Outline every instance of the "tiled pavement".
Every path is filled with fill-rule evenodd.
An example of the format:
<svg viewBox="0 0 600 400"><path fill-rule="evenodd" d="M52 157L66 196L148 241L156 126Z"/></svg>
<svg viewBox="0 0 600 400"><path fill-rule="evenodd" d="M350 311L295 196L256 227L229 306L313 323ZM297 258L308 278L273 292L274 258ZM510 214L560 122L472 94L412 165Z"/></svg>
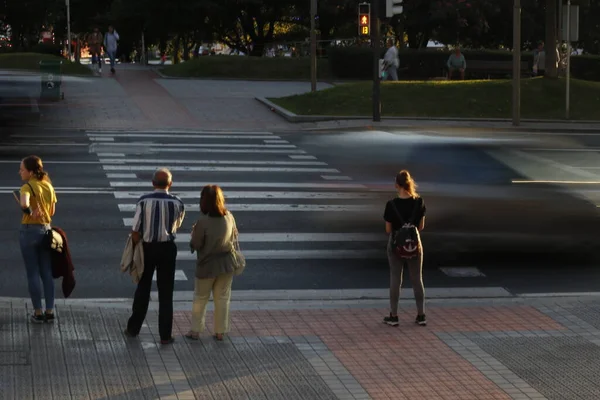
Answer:
<svg viewBox="0 0 600 400"><path fill-rule="evenodd" d="M69 306L59 307L56 325L30 325L27 321L27 310L22 303L1 303L0 308L0 399L368 399L600 399L600 299L536 299L448 302L428 306L429 327L413 325L413 304L405 302L401 327L391 328L380 323L386 308L351 304L333 307L264 309L244 307L232 311L232 332L223 343L215 342L208 333L199 341L188 341L182 337L190 325L190 312L177 310L175 317L176 343L165 346L157 345L157 314L152 310L139 339L125 338L122 333L128 314L124 308Z"/></svg>

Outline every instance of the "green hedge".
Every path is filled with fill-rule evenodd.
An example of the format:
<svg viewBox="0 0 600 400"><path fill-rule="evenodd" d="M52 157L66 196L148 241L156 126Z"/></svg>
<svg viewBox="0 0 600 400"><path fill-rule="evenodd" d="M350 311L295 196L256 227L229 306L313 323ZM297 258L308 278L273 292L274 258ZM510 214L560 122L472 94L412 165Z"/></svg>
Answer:
<svg viewBox="0 0 600 400"><path fill-rule="evenodd" d="M446 74L445 66L450 53L446 51L434 50L421 50L403 49L399 53L401 71L400 75L401 79L419 80L442 76ZM333 48L328 51L333 76L339 79L372 79L372 48ZM512 61L512 53L505 51L474 51L467 50L463 51L467 62L467 78L480 78L484 76L477 76L475 71L469 71L468 66L469 62L474 60L487 61ZM522 61L533 61L532 53L522 53ZM385 53L386 49L381 49L381 58Z"/></svg>
<svg viewBox="0 0 600 400"><path fill-rule="evenodd" d="M368 80L372 78L372 59L373 49L366 47L355 47L353 48L331 48L328 52L332 75L335 79L356 80ZM401 79L420 80L443 76L446 74L445 66L450 53L446 51L434 50L420 50L404 49L399 52L401 70L399 75ZM600 56L589 56L574 56L571 60L571 73L574 78L585 80L600 81ZM463 50L467 63L467 78L486 78L487 74L474 71L468 68L469 63L475 60L484 61L512 61L512 53L507 51L481 51ZM531 67L533 60L533 52L522 52L521 61L528 61ZM386 49L381 49L381 58L385 53ZM507 78L511 75L509 71Z"/></svg>
<svg viewBox="0 0 600 400"><path fill-rule="evenodd" d="M600 81L600 56L585 55L581 56L575 56L571 58L571 77L579 79L593 81Z"/></svg>

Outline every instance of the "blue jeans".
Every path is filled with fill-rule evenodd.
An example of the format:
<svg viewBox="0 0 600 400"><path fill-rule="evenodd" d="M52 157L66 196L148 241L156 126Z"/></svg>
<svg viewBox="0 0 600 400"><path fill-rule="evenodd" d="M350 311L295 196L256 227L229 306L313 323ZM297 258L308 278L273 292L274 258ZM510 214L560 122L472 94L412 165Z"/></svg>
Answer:
<svg viewBox="0 0 600 400"><path fill-rule="evenodd" d="M111 68L114 68L115 64L116 55L116 51L108 51L106 52L110 60L110 64Z"/></svg>
<svg viewBox="0 0 600 400"><path fill-rule="evenodd" d="M27 273L29 292L35 310L42 310L42 283L45 300L46 310L52 310L54 307L54 300L55 296L52 272L51 256L50 249L46 248L44 244L45 233L50 227L49 225L29 224L22 224L20 232L20 246Z"/></svg>

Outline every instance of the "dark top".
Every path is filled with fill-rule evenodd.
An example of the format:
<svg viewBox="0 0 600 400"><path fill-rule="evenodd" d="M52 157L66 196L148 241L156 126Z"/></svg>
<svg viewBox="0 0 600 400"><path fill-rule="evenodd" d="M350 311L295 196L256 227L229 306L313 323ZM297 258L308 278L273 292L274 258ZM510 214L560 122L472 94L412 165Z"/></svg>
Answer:
<svg viewBox="0 0 600 400"><path fill-rule="evenodd" d="M424 201L421 197L404 199L397 197L387 202L384 213L384 220L391 223L394 231L399 229L402 225L398 214L399 212L405 223L411 223L416 226L417 226L426 213L426 207ZM394 210L392 203L396 206L398 213ZM414 218L410 218L414 215Z"/></svg>

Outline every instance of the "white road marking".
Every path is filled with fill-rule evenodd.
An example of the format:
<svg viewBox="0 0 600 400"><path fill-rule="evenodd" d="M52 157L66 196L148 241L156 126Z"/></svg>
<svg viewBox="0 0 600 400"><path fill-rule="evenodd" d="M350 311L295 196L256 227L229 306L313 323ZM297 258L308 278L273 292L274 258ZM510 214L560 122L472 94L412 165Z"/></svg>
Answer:
<svg viewBox="0 0 600 400"><path fill-rule="evenodd" d="M256 204L228 204L227 209L233 212L357 212L374 211L374 207L368 204L356 205L328 204ZM120 212L135 212L136 204L118 204ZM188 213L199 212L198 204L185 204Z"/></svg>
<svg viewBox="0 0 600 400"><path fill-rule="evenodd" d="M133 173L107 173L106 176L110 179L129 179L127 178L136 179L137 177L137 175Z"/></svg>
<svg viewBox="0 0 600 400"><path fill-rule="evenodd" d="M62 161L54 160L43 160L44 165L45 164L63 164L67 165L72 164L83 164L81 165L90 164L100 164L100 161L94 160L60 160ZM0 164L12 164L16 163L19 164L21 160L0 160Z"/></svg>
<svg viewBox="0 0 600 400"><path fill-rule="evenodd" d="M317 158L311 155L289 155L288 157L292 159L301 160L316 160Z"/></svg>
<svg viewBox="0 0 600 400"><path fill-rule="evenodd" d="M249 167L201 166L187 166L166 165L164 166L173 172L191 171L189 172L265 172L296 173L300 172L309 173L339 173L339 170L328 168L314 168L292 167ZM158 167L152 166L110 165L102 165L103 169L106 171L155 171Z"/></svg>
<svg viewBox="0 0 600 400"><path fill-rule="evenodd" d="M55 192L58 194L81 194L94 195L105 194L110 195L113 193L113 189L109 188L104 189L75 189L55 188ZM0 194L8 194L13 192L13 190L18 190L18 188L16 187L12 189L0 189Z"/></svg>
<svg viewBox="0 0 600 400"><path fill-rule="evenodd" d="M550 180L512 180L511 182L515 184L540 184L538 183L547 184L554 184L581 185L600 184L600 181L572 181Z"/></svg>
<svg viewBox="0 0 600 400"><path fill-rule="evenodd" d="M186 275L183 270L181 270L177 269L175 272L175 281L187 281L188 279ZM156 271L155 269L153 276L153 281L156 281L157 279Z"/></svg>
<svg viewBox="0 0 600 400"><path fill-rule="evenodd" d="M325 180L333 180L348 181L352 180L352 178L347 176L339 175L322 175L321 178L323 178Z"/></svg>
<svg viewBox="0 0 600 400"><path fill-rule="evenodd" d="M102 135L102 134L114 136L115 135L121 136L131 134L166 134L170 135L179 134L228 134L251 135L273 135L273 132L249 131L242 131L228 130L224 131L214 130L199 131L185 130L144 130L143 132L135 131L130 131L122 130L124 131L114 130L87 130L85 131L87 135Z"/></svg>
<svg viewBox="0 0 600 400"><path fill-rule="evenodd" d="M471 277L486 277L478 268L474 267L440 267L439 269L448 276L453 277L458 277L462 278Z"/></svg>
<svg viewBox="0 0 600 400"><path fill-rule="evenodd" d="M279 139L279 136L267 135L248 135L226 134L196 134L198 135L190 134L157 134L135 133L129 134L119 134L118 138L124 137L125 138L155 138L159 139L163 138L176 139L226 139L230 140L235 139L253 139L260 140ZM101 135L88 135L91 140L102 140L102 138L109 136Z"/></svg>
<svg viewBox="0 0 600 400"><path fill-rule="evenodd" d="M302 188L307 189L366 189L366 185L353 183L305 183L283 182L250 182L240 181L238 182L220 182L219 185L222 189L229 188L294 188L298 189ZM111 187L123 188L132 187L142 187L152 189L150 181L146 182L134 181L130 182L122 181L115 181L109 183ZM180 182L175 179L171 190L177 190L177 188L201 188L211 182L207 181L201 182L192 182L186 181Z"/></svg>
<svg viewBox="0 0 600 400"><path fill-rule="evenodd" d="M120 157L125 157L125 154L123 153L97 153L97 156L100 158Z"/></svg>
<svg viewBox="0 0 600 400"><path fill-rule="evenodd" d="M312 192L302 191L298 192L288 191L277 191L273 192L265 191L226 191L225 194L226 199L375 199L380 197L377 193L369 192ZM147 192L137 191L119 191L114 193L116 199L136 199ZM183 191L171 190L171 193L182 199L199 199L200 194L200 190L192 191Z"/></svg>
<svg viewBox="0 0 600 400"><path fill-rule="evenodd" d="M213 143L167 143L145 142L129 142L123 143L111 142L102 143L102 146L123 146L125 145L129 147L149 147L172 148L230 148L261 149L269 148L278 149L293 149L297 147L295 145L275 144L235 144Z"/></svg>
<svg viewBox="0 0 600 400"><path fill-rule="evenodd" d="M211 149L197 148L165 148L153 146L149 147L139 147L135 148L126 146L123 146L117 150L126 154L144 154L167 153L192 153L196 154L207 153L223 153L246 154L282 154L286 155L293 154L306 154L305 150L293 149L286 149L282 150L278 149L240 149L236 148L232 149L228 148ZM90 153L98 152L97 147L90 149ZM109 150L109 149L100 150L100 152Z"/></svg>
<svg viewBox="0 0 600 400"><path fill-rule="evenodd" d="M61 146L62 147L74 146L81 147L87 147L91 145L89 143L67 142L35 142L32 141L28 142L14 142L7 144L0 144L0 148L7 149L13 148L18 149L24 147ZM110 143L101 143L104 145L113 144L117 143Z"/></svg>
<svg viewBox="0 0 600 400"><path fill-rule="evenodd" d="M264 143L269 144L286 144L290 143L286 140L277 140L267 139L269 140L264 140Z"/></svg>
<svg viewBox="0 0 600 400"><path fill-rule="evenodd" d="M107 164L121 164L125 162L128 164L142 164L146 163L157 164L171 164L182 165L180 164L189 165L204 165L208 164L225 165L289 165L322 166L327 166L328 163L316 161L279 161L235 160L201 160L161 159L113 159L103 158L98 161Z"/></svg>
<svg viewBox="0 0 600 400"><path fill-rule="evenodd" d="M365 212L376 212L372 205L366 204L228 204L227 209L233 212L241 212L245 211L256 212L273 212L277 211L282 212ZM131 213L135 211L135 204L119 204L119 211ZM198 204L186 204L187 212L192 213L201 212L198 208Z"/></svg>
<svg viewBox="0 0 600 400"><path fill-rule="evenodd" d="M360 241L365 242L386 242L387 238L385 234L369 233L322 233L318 232L308 233L284 233L240 233L239 239L241 243L272 243L311 242L356 242ZM180 243L189 243L191 234L187 233L178 233L175 242Z"/></svg>
<svg viewBox="0 0 600 400"><path fill-rule="evenodd" d="M600 148L596 148L586 147L584 148L556 148L552 149L546 148L525 148L521 150L525 151L549 152L600 152Z"/></svg>
<svg viewBox="0 0 600 400"><path fill-rule="evenodd" d="M88 140L95 141L99 141L114 142L114 137L99 137L93 136L88 138L90 139Z"/></svg>
<svg viewBox="0 0 600 400"><path fill-rule="evenodd" d="M358 250L345 249L327 250L242 250L244 257L248 260L259 260L264 259L278 260L301 259L387 259L385 249L379 250L374 249ZM189 251L178 251L177 260L183 261L190 260L196 260L196 254Z"/></svg>

